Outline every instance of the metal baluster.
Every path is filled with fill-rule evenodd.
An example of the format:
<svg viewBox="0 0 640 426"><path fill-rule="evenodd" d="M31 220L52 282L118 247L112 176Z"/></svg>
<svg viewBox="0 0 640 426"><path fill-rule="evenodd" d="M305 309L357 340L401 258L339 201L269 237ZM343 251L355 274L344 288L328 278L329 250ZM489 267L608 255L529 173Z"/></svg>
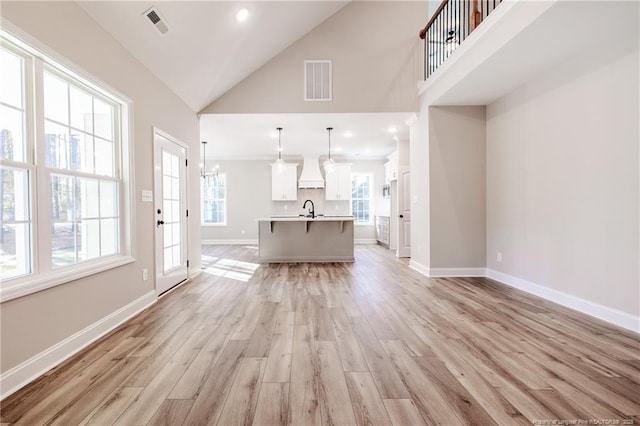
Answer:
<svg viewBox="0 0 640 426"><path fill-rule="evenodd" d="M423 65L423 80L426 80L427 78L427 38L426 35L423 41L424 45L423 44L424 57L423 55L424 60Z"/></svg>

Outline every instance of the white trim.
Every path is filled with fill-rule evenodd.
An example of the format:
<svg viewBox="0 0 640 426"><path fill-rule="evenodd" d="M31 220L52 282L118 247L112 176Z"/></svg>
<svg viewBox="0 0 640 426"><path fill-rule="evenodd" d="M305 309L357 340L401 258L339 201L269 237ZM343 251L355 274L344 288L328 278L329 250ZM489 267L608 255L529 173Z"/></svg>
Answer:
<svg viewBox="0 0 640 426"><path fill-rule="evenodd" d="M429 277L429 267L420 263L415 261L416 260L411 259L409 262L409 268L410 268L418 272L427 277Z"/></svg>
<svg viewBox="0 0 640 426"><path fill-rule="evenodd" d="M602 305L547 287L491 269L487 269L486 276L491 279L542 298L570 308L629 330L640 334L640 317L612 308Z"/></svg>
<svg viewBox="0 0 640 426"><path fill-rule="evenodd" d="M410 127L411 126L418 120L418 116L416 113L412 113L407 119L405 122L406 125Z"/></svg>
<svg viewBox="0 0 640 426"><path fill-rule="evenodd" d="M204 239L200 241L202 245L258 245L258 239L210 239L204 240Z"/></svg>
<svg viewBox="0 0 640 426"><path fill-rule="evenodd" d="M0 399L3 399L21 388L52 368L69 358L156 302L155 289L137 299L79 331L0 375Z"/></svg>
<svg viewBox="0 0 640 426"><path fill-rule="evenodd" d="M115 255L117 256L100 259L95 261L88 261L79 263L77 267L66 267L49 272L26 277L26 279L18 281L13 285L11 285L11 280L4 281L0 290L0 303L2 303L38 292L49 288L83 278L131 263L137 260L131 256L123 255Z"/></svg>
<svg viewBox="0 0 640 426"><path fill-rule="evenodd" d="M476 268L429 268L429 276L432 277L486 277L486 269L481 267Z"/></svg>
<svg viewBox="0 0 640 426"><path fill-rule="evenodd" d="M360 245L365 244L377 244L377 239L373 238L357 238L359 239L354 239L354 244Z"/></svg>
<svg viewBox="0 0 640 426"><path fill-rule="evenodd" d="M191 280L196 278L200 275L202 274L202 269L201 265L198 265L197 269L196 267L190 268L189 276L188 280Z"/></svg>

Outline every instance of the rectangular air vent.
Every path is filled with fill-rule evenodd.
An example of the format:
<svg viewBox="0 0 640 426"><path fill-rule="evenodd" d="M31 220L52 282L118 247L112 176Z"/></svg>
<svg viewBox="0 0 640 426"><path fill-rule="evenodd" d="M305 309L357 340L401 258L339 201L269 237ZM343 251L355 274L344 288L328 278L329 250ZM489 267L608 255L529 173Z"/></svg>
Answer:
<svg viewBox="0 0 640 426"><path fill-rule="evenodd" d="M331 60L309 60L304 62L304 71L305 101L332 101L332 64Z"/></svg>
<svg viewBox="0 0 640 426"><path fill-rule="evenodd" d="M152 6L151 8L147 10L144 14L148 19L161 34L166 34L169 29L164 18L160 14L156 7Z"/></svg>

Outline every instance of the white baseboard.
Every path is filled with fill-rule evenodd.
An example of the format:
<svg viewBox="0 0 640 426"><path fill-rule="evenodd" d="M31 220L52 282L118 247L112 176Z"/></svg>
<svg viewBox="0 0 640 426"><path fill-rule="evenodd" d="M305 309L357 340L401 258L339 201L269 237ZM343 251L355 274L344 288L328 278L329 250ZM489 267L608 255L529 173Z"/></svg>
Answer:
<svg viewBox="0 0 640 426"><path fill-rule="evenodd" d="M578 311L640 334L640 317L635 316L625 312L599 304L541 285L491 269L487 269L486 274L487 277L504 284Z"/></svg>
<svg viewBox="0 0 640 426"><path fill-rule="evenodd" d="M202 272L202 265L198 265L197 268L193 268L189 275L189 279L193 279L199 276Z"/></svg>
<svg viewBox="0 0 640 426"><path fill-rule="evenodd" d="M61 341L0 375L0 401L81 350L157 301L154 289L139 298L74 334Z"/></svg>
<svg viewBox="0 0 640 426"><path fill-rule="evenodd" d="M427 277L429 277L429 267L422 264L413 260L414 259L410 259L409 263L409 267Z"/></svg>
<svg viewBox="0 0 640 426"><path fill-rule="evenodd" d="M486 277L486 268L430 268L428 272L430 277Z"/></svg>
<svg viewBox="0 0 640 426"><path fill-rule="evenodd" d="M357 245L364 244L377 244L377 240L374 238L361 238L359 239L354 239L354 244L359 244Z"/></svg>
<svg viewBox="0 0 640 426"><path fill-rule="evenodd" d="M204 240L204 239L200 241L202 245L258 245L258 239L212 239Z"/></svg>

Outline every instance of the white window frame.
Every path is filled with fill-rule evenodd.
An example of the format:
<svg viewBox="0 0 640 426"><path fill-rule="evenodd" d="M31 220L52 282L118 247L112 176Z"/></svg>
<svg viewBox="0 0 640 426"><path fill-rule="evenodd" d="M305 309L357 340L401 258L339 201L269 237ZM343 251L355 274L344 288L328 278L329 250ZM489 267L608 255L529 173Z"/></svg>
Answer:
<svg viewBox="0 0 640 426"><path fill-rule="evenodd" d="M357 226L372 226L374 223L374 196L373 191L374 183L373 181L374 177L373 173L361 172L351 172L351 191L353 188L353 183L354 177L359 176L365 176L369 178L369 198L365 199L369 201L369 222L357 221L354 215L354 224ZM353 215L353 204L354 198L350 196L349 206L349 210L351 215ZM354 200L360 199L359 197Z"/></svg>
<svg viewBox="0 0 640 426"><path fill-rule="evenodd" d="M25 58L26 121L26 163L16 163L21 168L28 170L31 194L31 274L5 279L0 285L0 303L112 269L135 261L136 248L133 231L135 227L133 163L133 147L130 141L133 119L133 103L123 95L8 22L3 22L0 38L11 50L20 52ZM119 253L51 269L51 218L49 213L50 197L50 175L59 170L47 168L44 162L44 114L43 75L45 69L58 75L62 74L66 80L118 105L119 115L113 119L120 120L115 130L117 134L115 166L119 192ZM3 165L15 167L16 162L3 161ZM75 176L76 172L64 170L64 174Z"/></svg>
<svg viewBox="0 0 640 426"><path fill-rule="evenodd" d="M222 222L210 223L212 222L204 222L204 202L203 185L204 179L202 179L201 186L201 226L210 227L216 227L227 226L228 210L228 200L227 196L228 190L228 185L227 174L223 172L219 172L218 175L220 176L224 176L224 221Z"/></svg>

